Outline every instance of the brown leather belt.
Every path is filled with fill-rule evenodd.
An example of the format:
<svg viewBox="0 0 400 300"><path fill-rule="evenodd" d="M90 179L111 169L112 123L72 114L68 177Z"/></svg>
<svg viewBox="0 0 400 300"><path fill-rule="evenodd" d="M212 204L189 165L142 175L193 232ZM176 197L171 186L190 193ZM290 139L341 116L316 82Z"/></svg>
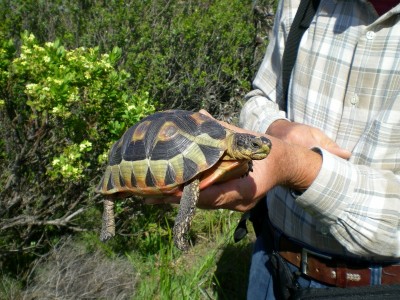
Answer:
<svg viewBox="0 0 400 300"><path fill-rule="evenodd" d="M313 279L329 285L340 287L348 287L367 286L371 284L371 271L368 263L352 263L348 261L345 262L340 260L319 254L301 247L283 236L281 236L279 243L279 254L290 263L298 267L302 273ZM381 284L400 284L400 265L386 265L382 267L381 280Z"/></svg>

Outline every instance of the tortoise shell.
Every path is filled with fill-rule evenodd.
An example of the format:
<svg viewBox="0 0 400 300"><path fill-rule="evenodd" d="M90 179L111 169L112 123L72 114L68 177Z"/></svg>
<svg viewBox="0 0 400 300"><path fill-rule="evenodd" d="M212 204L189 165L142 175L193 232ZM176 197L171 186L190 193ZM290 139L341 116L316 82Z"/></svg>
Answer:
<svg viewBox="0 0 400 300"><path fill-rule="evenodd" d="M171 194L180 195L184 184L201 174L200 190L218 180L226 180L226 174L234 168L238 171L229 173L229 178L240 176L248 172L248 161L240 161L224 156L227 148L226 138L230 131L211 118L198 112L192 112L180 110L170 110L156 113L145 118L127 130L121 138L113 145L109 155L109 163L97 189L99 193L114 198L121 198L133 195L160 195Z"/></svg>

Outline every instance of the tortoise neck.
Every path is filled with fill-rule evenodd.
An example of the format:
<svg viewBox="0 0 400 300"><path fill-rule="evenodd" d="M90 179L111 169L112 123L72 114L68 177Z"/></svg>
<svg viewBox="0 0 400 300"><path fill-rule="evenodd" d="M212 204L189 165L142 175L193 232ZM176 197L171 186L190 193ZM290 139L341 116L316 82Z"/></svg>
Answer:
<svg viewBox="0 0 400 300"><path fill-rule="evenodd" d="M227 156L235 160L251 160L251 157L245 152L239 150L238 143L238 138L239 140L241 135L248 135L244 133L236 133L232 132L227 135L226 142L227 148L226 152Z"/></svg>

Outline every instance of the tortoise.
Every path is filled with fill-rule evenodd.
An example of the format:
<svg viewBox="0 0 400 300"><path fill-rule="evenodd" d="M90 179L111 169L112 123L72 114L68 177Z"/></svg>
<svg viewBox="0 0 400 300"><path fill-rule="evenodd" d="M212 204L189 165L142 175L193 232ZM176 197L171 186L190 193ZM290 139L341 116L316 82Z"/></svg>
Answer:
<svg viewBox="0 0 400 300"><path fill-rule="evenodd" d="M96 191L104 195L104 207L100 239L104 242L115 235L114 204L115 199L128 197L134 195L155 197L170 195L181 196L180 204L173 229L173 235L174 243L179 250L186 251L190 248L186 238L193 218L200 190L214 183L247 175L252 169L252 160L258 160L267 157L271 148L271 142L266 137L234 132L224 127L214 119L198 112L193 112L181 110L168 110L155 113L143 119L128 129L118 141L113 144L108 157L108 165Z"/></svg>

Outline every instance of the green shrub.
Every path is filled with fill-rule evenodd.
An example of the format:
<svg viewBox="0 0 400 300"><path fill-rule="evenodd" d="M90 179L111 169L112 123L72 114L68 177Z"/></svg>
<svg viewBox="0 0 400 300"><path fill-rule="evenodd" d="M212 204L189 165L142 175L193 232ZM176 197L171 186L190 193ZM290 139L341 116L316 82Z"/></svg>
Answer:
<svg viewBox="0 0 400 300"><path fill-rule="evenodd" d="M40 1L26 0L0 1L5 12L4 17L0 17L0 26L11 38L19 39L19 34L24 28L34 33L42 43L59 37L67 48L90 47L98 46L101 51L110 52L116 45L122 49L122 56L119 65L132 74L128 81L132 89L149 91L151 98L156 99L163 108L182 108L192 110L205 108L219 118L238 113L243 95L250 89L250 82L256 71L266 43L262 42L268 35L265 23L267 13L254 13L253 7L264 7L271 1L265 0L251 1L233 0L213 1L209 0L177 1L152 0L148 1L81 1L48 0Z"/></svg>
<svg viewBox="0 0 400 300"><path fill-rule="evenodd" d="M107 143L116 139L126 130L127 125L132 125L147 114L154 110L147 97L140 97L128 92L126 87L129 75L125 70L117 71L114 67L121 55L120 48L114 48L110 54L99 54L98 48L79 48L68 51L58 42L47 42L43 47L38 45L33 34L23 34L20 56L14 60L10 75L11 85L15 84L13 94L25 95L18 98L14 97L8 104L10 108L16 110L15 114L24 114L24 123L45 124L52 127L59 141L49 154L54 155L50 164L46 165L47 172L53 180L60 179L64 181L77 181L84 175L84 171L90 169L91 161L95 157L104 153Z"/></svg>
<svg viewBox="0 0 400 300"><path fill-rule="evenodd" d="M130 75L125 70L116 70L116 65L121 56L121 49L115 48L109 53L101 54L98 48L79 48L67 51L58 40L40 45L32 34L23 33L19 56L7 64L2 64L0 88L3 97L0 108L1 145L5 150L1 152L4 159L0 160L1 182L5 189L1 192L0 223L1 236L0 245L5 252L20 249L36 250L51 242L53 238L57 239L61 229L82 230L78 224L74 224L73 217L84 211L93 192L93 188L101 173L99 171L104 162L111 143L117 139L127 128L146 115L153 112L155 108L146 91L132 91L127 83ZM1 54L8 53L7 42L2 41Z"/></svg>

